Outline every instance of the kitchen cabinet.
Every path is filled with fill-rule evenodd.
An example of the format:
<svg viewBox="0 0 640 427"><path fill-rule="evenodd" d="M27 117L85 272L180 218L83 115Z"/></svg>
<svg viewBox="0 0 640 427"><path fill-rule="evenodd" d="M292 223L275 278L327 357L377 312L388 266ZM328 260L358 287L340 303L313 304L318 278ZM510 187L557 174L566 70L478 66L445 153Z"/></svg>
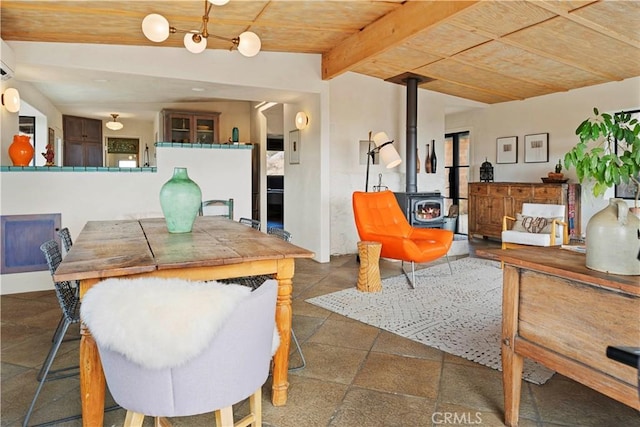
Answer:
<svg viewBox="0 0 640 427"><path fill-rule="evenodd" d="M215 144L220 143L219 134L219 117L220 113L214 112L183 111L173 110L163 110L164 130L164 141L169 142L211 144Z"/></svg>
<svg viewBox="0 0 640 427"><path fill-rule="evenodd" d="M580 238L580 194L581 190L579 184L553 183L539 183L479 182L481 183L469 183L469 236L478 235L485 237L501 238L503 215L514 217L516 213L522 212L522 203L565 204L565 220L569 225L569 233L572 238Z"/></svg>
<svg viewBox="0 0 640 427"><path fill-rule="evenodd" d="M67 115L63 115L64 153L63 166L95 166L99 167L103 166L102 124L101 120L87 118Z"/></svg>

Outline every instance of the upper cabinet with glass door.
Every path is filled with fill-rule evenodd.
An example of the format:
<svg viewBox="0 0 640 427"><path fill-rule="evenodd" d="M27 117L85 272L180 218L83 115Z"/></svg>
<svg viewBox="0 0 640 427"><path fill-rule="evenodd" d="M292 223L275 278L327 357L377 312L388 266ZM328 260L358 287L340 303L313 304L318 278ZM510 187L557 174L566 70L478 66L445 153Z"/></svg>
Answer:
<svg viewBox="0 0 640 427"><path fill-rule="evenodd" d="M203 112L168 110L163 110L165 132L163 142L195 143L206 144L214 144L219 143L219 117L220 113L214 112Z"/></svg>

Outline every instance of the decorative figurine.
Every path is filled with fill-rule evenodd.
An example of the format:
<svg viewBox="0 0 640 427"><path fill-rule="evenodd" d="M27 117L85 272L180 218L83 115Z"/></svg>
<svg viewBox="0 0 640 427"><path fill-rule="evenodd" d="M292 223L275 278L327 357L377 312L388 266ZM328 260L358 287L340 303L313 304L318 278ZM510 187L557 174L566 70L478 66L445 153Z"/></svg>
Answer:
<svg viewBox="0 0 640 427"><path fill-rule="evenodd" d="M480 168L480 182L493 182L494 180L494 170L492 164L486 159L485 158L485 162L483 162Z"/></svg>
<svg viewBox="0 0 640 427"><path fill-rule="evenodd" d="M41 153L46 160L45 166L55 166L54 161L54 156L55 154L53 149L53 145L49 142L46 146L46 151L45 153Z"/></svg>

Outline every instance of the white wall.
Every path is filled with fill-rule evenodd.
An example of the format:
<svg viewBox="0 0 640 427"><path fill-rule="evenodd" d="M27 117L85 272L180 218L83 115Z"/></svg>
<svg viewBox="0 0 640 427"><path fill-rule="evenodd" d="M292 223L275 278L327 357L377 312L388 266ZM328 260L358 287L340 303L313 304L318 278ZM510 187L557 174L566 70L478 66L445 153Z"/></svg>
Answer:
<svg viewBox="0 0 640 427"><path fill-rule="evenodd" d="M553 171L555 165L579 140L574 131L583 120L593 115L592 111L595 106L601 111L615 112L623 110L636 109L640 108L640 77L619 81L518 101L496 104L480 109L446 116L446 131L470 129L472 142L471 181L479 181L479 167L486 157L493 165L495 181L512 182L541 182L541 177L546 177L548 172ZM549 163L524 163L524 136L529 134L549 132ZM586 229L586 224L593 214L606 206L610 197L614 197L614 190L610 188L603 198L595 199L592 194L589 183L584 182L582 192L582 234ZM496 137L518 136L518 162L514 164L496 164ZM577 182L575 169L562 171L572 182ZM627 201L632 206L633 200Z"/></svg>
<svg viewBox="0 0 640 427"><path fill-rule="evenodd" d="M68 172L2 172L0 184L2 195L1 215L61 213L62 226L70 229L73 238L77 237L87 220L108 220L140 215L162 216L159 200L159 192L163 184L171 178L174 167L187 167L189 176L200 186L204 198L234 198L234 218L251 217L251 149L186 149L160 147L158 151L158 173ZM51 278L48 272L5 274L0 277L0 293L4 294L52 288Z"/></svg>

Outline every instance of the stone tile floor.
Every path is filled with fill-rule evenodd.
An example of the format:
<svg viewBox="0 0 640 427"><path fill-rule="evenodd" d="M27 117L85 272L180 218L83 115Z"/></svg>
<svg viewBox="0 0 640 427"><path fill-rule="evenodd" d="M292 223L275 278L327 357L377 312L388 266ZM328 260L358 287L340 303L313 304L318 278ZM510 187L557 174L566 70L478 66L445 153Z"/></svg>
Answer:
<svg viewBox="0 0 640 427"><path fill-rule="evenodd" d="M355 256L335 256L326 265L306 260L297 261L294 282L294 330L302 345L307 362L306 369L290 374L289 402L283 407L273 407L270 402L270 380L263 387L263 425L270 427L314 427L419 426L464 425L501 426L503 417L502 385L500 372L349 319L306 303L305 299L356 285L358 266ZM53 291L1 296L1 426L17 426L21 424L36 387L35 376L49 348L60 313ZM523 383L520 422L521 427L539 426L640 426L640 417L638 412L556 373L544 386ZM35 424L80 413L79 382L77 377L45 383L31 422ZM63 343L55 366L67 366L77 363L78 341ZM213 414L171 419L175 427L216 425ZM105 414L105 426L123 425L125 411L120 409ZM399 263L381 260L381 276L386 277L401 274ZM475 239L470 245L471 257L476 247L496 244ZM236 417L246 414L247 404L243 402L235 406ZM80 426L81 421L71 421L59 425ZM298 355L293 354L291 364L299 363ZM146 417L145 426L153 425L152 418Z"/></svg>

